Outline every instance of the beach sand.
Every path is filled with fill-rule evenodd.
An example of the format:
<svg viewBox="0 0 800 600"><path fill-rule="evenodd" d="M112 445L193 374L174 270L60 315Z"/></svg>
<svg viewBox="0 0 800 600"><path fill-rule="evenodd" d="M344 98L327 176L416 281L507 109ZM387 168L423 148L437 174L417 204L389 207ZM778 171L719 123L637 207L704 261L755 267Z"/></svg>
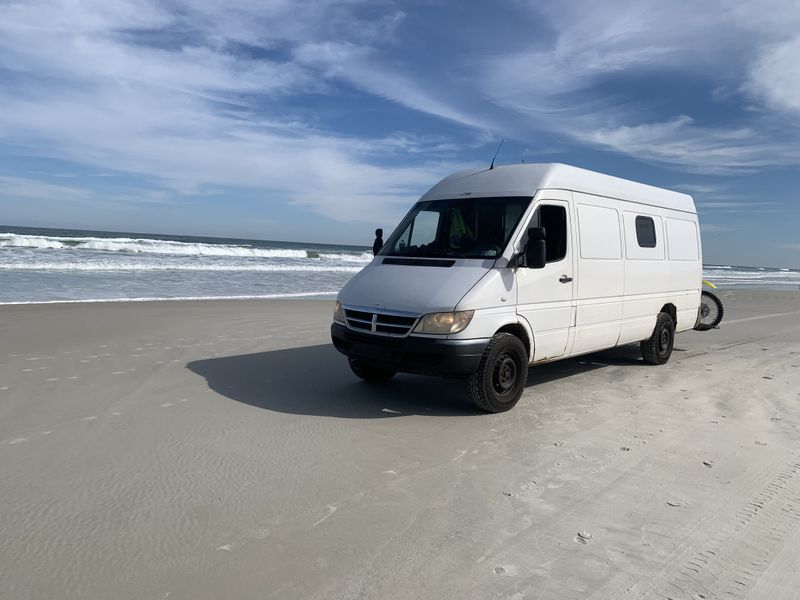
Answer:
<svg viewBox="0 0 800 600"><path fill-rule="evenodd" d="M679 334L671 362L659 367L642 364L636 345L532 368L526 392L513 412L491 416L473 410L460 382L401 375L384 387L358 382L329 341L330 301L226 301L0 306L0 598L151 599L281 598L460 599L797 598L800 580L800 292L722 291L726 314L720 330Z"/></svg>

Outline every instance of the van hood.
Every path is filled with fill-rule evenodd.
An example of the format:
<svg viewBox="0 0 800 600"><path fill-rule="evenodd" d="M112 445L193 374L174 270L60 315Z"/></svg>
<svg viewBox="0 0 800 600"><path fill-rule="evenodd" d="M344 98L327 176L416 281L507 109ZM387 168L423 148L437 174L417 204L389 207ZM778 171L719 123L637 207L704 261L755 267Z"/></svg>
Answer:
<svg viewBox="0 0 800 600"><path fill-rule="evenodd" d="M453 311L460 300L478 281L490 271L493 261L467 260L458 260L450 267L382 264L382 259L378 257L350 280L340 292L337 299L345 305L403 311L418 314Z"/></svg>

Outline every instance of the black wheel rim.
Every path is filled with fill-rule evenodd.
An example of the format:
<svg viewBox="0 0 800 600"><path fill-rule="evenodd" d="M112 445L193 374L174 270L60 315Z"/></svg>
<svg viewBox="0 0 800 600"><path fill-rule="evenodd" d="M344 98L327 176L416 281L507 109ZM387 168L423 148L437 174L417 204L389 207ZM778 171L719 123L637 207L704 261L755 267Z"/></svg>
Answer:
<svg viewBox="0 0 800 600"><path fill-rule="evenodd" d="M503 353L497 360L493 371L492 384L495 390L499 394L506 394L513 388L517 380L518 374L518 370L517 365L512 356L508 353Z"/></svg>
<svg viewBox="0 0 800 600"><path fill-rule="evenodd" d="M658 347L659 353L663 355L668 351L670 346L671 334L669 329L666 325L661 328L659 335L658 342Z"/></svg>

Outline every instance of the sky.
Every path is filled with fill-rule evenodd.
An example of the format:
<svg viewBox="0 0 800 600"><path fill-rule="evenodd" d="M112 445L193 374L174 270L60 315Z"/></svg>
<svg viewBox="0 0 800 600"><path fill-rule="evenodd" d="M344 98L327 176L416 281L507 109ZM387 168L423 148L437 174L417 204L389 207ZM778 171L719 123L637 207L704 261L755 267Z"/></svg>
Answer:
<svg viewBox="0 0 800 600"><path fill-rule="evenodd" d="M390 231L419 196L449 172L488 164L501 139L505 139L496 163L562 162L693 194L700 214L705 263L800 268L800 4L796 0L618 1L436 1L104 0L0 1L0 224L183 234L370 245L376 226Z"/></svg>

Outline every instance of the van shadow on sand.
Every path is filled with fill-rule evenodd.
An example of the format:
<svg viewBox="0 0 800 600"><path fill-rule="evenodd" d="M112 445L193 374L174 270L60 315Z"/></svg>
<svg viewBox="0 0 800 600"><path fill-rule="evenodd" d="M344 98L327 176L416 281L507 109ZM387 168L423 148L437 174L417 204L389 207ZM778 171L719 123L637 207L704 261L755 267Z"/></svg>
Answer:
<svg viewBox="0 0 800 600"><path fill-rule="evenodd" d="M471 405L463 381L399 374L386 384L369 384L358 379L350 371L346 359L329 344L193 361L186 366L189 370L205 378L210 388L221 395L252 406L285 413L344 418L362 418L373 419L414 415L443 416L476 416L486 414ZM626 346L603 352L536 366L529 369L527 388L610 366L643 365L637 346Z"/></svg>

